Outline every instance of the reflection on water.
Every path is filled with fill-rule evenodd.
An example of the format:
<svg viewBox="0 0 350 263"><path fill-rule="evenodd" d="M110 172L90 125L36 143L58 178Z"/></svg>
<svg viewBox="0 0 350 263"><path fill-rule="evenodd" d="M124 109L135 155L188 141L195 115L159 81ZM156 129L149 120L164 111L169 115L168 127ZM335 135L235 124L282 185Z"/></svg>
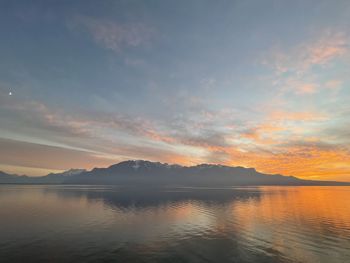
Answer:
<svg viewBox="0 0 350 263"><path fill-rule="evenodd" d="M242 262L350 262L350 187L253 187L227 189L191 188L169 188L145 190L139 189L110 187L62 186L0 186L0 262Z"/></svg>

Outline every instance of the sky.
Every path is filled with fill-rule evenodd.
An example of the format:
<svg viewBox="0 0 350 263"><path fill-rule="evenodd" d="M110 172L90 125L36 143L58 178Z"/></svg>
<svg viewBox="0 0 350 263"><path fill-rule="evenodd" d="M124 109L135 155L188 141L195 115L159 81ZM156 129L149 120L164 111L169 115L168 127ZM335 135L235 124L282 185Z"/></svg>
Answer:
<svg viewBox="0 0 350 263"><path fill-rule="evenodd" d="M265 173L291 175L308 179L350 181L350 2L346 0L258 1L207 1L203 0L155 1L88 1L13 1L1 0L0 8L0 171L37 176L74 168L105 167L127 159L141 159L187 165L206 163L251 167Z"/></svg>

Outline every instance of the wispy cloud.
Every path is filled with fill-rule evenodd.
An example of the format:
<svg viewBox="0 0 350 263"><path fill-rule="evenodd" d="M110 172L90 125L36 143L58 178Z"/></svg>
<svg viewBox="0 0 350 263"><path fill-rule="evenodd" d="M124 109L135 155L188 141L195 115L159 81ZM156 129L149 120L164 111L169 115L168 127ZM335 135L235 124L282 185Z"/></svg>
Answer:
<svg viewBox="0 0 350 263"><path fill-rule="evenodd" d="M96 43L107 49L109 49L115 52L121 52L123 48L144 46L149 44L155 33L155 30L151 27L141 23L133 23L117 22L113 20L103 19L80 15L76 15L69 23L69 27L85 30L90 34Z"/></svg>
<svg viewBox="0 0 350 263"><path fill-rule="evenodd" d="M307 83L303 84L297 87L296 92L298 94L303 94L301 95L308 94L312 94L316 93L317 89L318 86L316 84L310 83Z"/></svg>
<svg viewBox="0 0 350 263"><path fill-rule="evenodd" d="M82 167L87 168L93 166L109 164L126 159L144 159L159 160L169 162L175 162L176 160L182 163L187 163L191 162L185 153L176 152L172 147L165 147L161 144L175 144L175 139L166 133L161 131L158 127L149 120L136 117L119 114L100 114L96 112L88 114L84 113L80 114L67 113L61 110L55 110L48 107L43 103L32 101L27 102L19 99L15 99L10 102L6 99L2 101L0 97L1 103L0 108L4 113L6 111L8 116L3 119L3 126L0 130L15 129L17 124L10 120L15 115L17 120L20 120L22 125L26 123L26 126L17 132L9 134L13 138L31 138L27 143L31 146L39 144L43 147L47 147L55 150L52 152L69 152L65 155L70 157L70 153L82 157L80 160L72 158L72 160ZM42 166L46 168L57 169L61 165L63 165L61 169L64 169L73 162L69 162L64 166L62 162L58 162L52 167L53 162L47 162L48 166ZM7 164L16 165L10 161L20 159L18 158L13 158L14 155L10 154L6 160ZM38 167L32 159L28 159L25 165ZM1 148L6 149L12 147L2 143ZM41 160L40 155L34 158ZM56 154L52 160L59 157ZM52 156L48 149L48 156ZM36 155L33 149L33 158ZM81 161L85 159L85 163Z"/></svg>
<svg viewBox="0 0 350 263"><path fill-rule="evenodd" d="M347 36L343 33L339 32L336 33L328 31L321 39L314 43L308 44L301 46L301 50L303 47L305 51L301 53L300 59L304 68L307 69L314 65L324 65L333 59L337 58L343 55L347 52L349 47L348 44L348 40Z"/></svg>
<svg viewBox="0 0 350 263"><path fill-rule="evenodd" d="M41 168L58 170L83 167L92 168L95 166L105 166L113 161L106 158L102 158L90 152L85 151L81 151L51 146L20 141L0 138L0 155L1 163L16 166L25 166L35 168ZM16 155L16 159L12 157Z"/></svg>
<svg viewBox="0 0 350 263"><path fill-rule="evenodd" d="M349 47L348 38L345 34L339 32L337 33L326 31L321 37L299 45L288 50L282 50L279 48L273 48L270 53L262 62L262 63L271 67L275 70L276 74L293 73L299 76L306 73L312 66L323 66L335 59L340 57L347 52Z"/></svg>
<svg viewBox="0 0 350 263"><path fill-rule="evenodd" d="M3 139L0 143L3 150L1 159L8 165L21 165L29 167L39 167L47 169L67 169L73 167L91 168L95 166L106 166L125 159L147 159L172 163L191 164L203 162L250 166L264 172L275 173L283 173L306 177L321 174L325 177L328 170L321 163L328 158L342 167L339 171L333 167L333 172L344 173L344 162L348 161L349 155L342 141L338 142L328 135L321 138L314 134L321 135L320 131L314 132L313 127L318 127L329 119L328 115L320 112L275 110L268 111L263 119L252 122L239 120L236 125L230 125L237 119L235 111L205 111L192 115L188 115L182 119L163 122L144 118L113 113L101 113L97 112L68 114L62 110L55 110L40 102L10 101L4 100L0 108L21 117L26 125L23 132L33 138L38 136L54 143L47 145L36 142L27 142ZM6 149L13 149L24 154L15 159L12 154L6 154ZM26 158L30 151L33 158ZM328 137L333 143L327 142ZM58 147L55 143L63 145ZM308 164L312 169L307 168Z"/></svg>
<svg viewBox="0 0 350 263"><path fill-rule="evenodd" d="M282 49L278 47L274 47L262 61L262 64L270 67L273 71L272 83L279 88L279 90L282 94L291 92L297 95L310 95L319 92L319 90L324 88L324 83L320 80L320 76L316 73L321 70L325 70L332 66L338 60L343 59L345 55L349 53L349 37L345 34L341 32L335 32L331 30L327 30L317 37L288 49Z"/></svg>
<svg viewBox="0 0 350 263"><path fill-rule="evenodd" d="M318 113L319 112L301 111L289 111L277 110L270 113L269 114L269 119L272 121L323 121L328 119L328 118L326 114Z"/></svg>

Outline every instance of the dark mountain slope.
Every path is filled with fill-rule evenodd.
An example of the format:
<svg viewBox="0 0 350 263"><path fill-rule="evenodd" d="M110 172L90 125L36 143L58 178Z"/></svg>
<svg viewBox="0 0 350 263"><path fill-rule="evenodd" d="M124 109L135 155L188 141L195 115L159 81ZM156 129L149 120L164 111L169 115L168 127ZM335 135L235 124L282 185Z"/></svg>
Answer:
<svg viewBox="0 0 350 263"><path fill-rule="evenodd" d="M350 183L337 182L331 181L319 181L303 180L292 176L270 175L261 173L252 168L236 167L217 165L203 164L189 167L177 165L172 165L154 162L139 160L131 160L118 163L107 168L95 168L90 171L76 169L57 174L50 174L46 176L38 177L32 177L11 175L0 172L0 183L7 183L60 184L80 184L119 185L148 186L194 186L217 187L226 187L240 185L350 185Z"/></svg>

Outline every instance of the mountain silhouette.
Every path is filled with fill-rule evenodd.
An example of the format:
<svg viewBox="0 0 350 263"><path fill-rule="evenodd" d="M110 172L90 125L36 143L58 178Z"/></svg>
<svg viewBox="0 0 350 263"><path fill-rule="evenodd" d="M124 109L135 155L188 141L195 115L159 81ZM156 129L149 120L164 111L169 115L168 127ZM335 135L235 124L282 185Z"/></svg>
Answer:
<svg viewBox="0 0 350 263"><path fill-rule="evenodd" d="M72 169L62 173L52 173L45 176L35 177L12 175L0 172L0 183L29 184L71 184L102 185L121 185L144 186L190 186L213 187L224 187L246 185L350 185L350 183L345 182L325 181L305 180L290 176L285 176L277 174L272 175L258 172L253 168L235 167L221 165L203 164L192 166L171 165L166 163L154 162L139 160L130 160L118 163L106 168L95 168L90 171L79 169Z"/></svg>

